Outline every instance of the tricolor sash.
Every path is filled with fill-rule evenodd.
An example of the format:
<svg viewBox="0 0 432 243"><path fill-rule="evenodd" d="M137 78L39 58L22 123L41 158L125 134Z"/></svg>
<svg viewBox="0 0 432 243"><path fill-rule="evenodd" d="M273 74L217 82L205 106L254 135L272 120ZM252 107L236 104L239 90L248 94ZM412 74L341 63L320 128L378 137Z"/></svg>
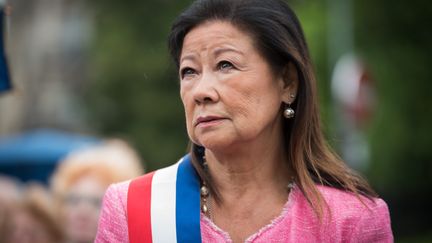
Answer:
<svg viewBox="0 0 432 243"><path fill-rule="evenodd" d="M197 243L201 242L200 222L200 183L195 170L190 160L190 156L186 155L180 161L173 165L145 175L131 181L128 191L127 208L129 239L131 243Z"/></svg>

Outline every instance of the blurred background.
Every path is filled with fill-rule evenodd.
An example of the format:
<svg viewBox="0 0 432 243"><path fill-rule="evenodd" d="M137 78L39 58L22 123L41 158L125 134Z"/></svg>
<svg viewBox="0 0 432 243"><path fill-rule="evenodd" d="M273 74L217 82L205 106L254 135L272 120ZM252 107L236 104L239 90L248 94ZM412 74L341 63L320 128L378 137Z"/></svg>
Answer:
<svg viewBox="0 0 432 243"><path fill-rule="evenodd" d="M186 152L187 138L176 70L168 55L167 41L170 25L179 12L190 4L191 0L149 0L143 1L85 0L2 0L3 19L2 28L10 82L0 84L0 172L24 182L35 180L49 185L49 178L63 157L74 151L101 143L106 138L119 138L131 145L145 162L147 172L176 162ZM321 111L326 134L330 142L350 165L362 173L389 205L396 242L432 242L432 212L430 208L432 196L432 85L431 78L432 34L431 30L432 2L417 0L406 1L340 0L319 0L313 1L289 0L301 20L318 77Z"/></svg>

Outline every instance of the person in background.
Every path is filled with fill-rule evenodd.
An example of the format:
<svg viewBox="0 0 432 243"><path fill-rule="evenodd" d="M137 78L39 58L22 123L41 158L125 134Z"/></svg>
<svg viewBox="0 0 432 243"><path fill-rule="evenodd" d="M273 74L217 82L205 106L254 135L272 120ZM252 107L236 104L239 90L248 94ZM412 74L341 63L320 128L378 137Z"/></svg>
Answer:
<svg viewBox="0 0 432 243"><path fill-rule="evenodd" d="M57 211L57 216L65 234L65 242L72 243L80 243L93 242L95 238L102 197L109 184L132 178L143 174L143 168L140 159L134 150L124 142L120 140L110 140L100 145L73 152L60 162L53 175L51 181L51 189L53 193Z"/></svg>
<svg viewBox="0 0 432 243"><path fill-rule="evenodd" d="M112 185L105 193L96 242L185 242L189 243L204 242L393 242L388 205L373 191L366 181L347 166L326 143L320 123L315 75L300 22L291 8L282 0L197 0L173 22L168 42L171 54L178 71L181 98L185 112L186 127L191 143L190 152L177 163L133 180Z"/></svg>
<svg viewBox="0 0 432 243"><path fill-rule="evenodd" d="M5 243L7 235L9 229L11 210L19 201L22 193L22 188L23 186L20 181L12 177L0 174L0 233L0 243Z"/></svg>
<svg viewBox="0 0 432 243"><path fill-rule="evenodd" d="M52 203L52 199L46 187L36 183L31 183L23 186L23 188L18 198L13 204L9 205L8 210L6 213L7 217L4 227L4 237L2 237L5 243L57 243L62 241L63 237L62 231L57 222L54 213Z"/></svg>

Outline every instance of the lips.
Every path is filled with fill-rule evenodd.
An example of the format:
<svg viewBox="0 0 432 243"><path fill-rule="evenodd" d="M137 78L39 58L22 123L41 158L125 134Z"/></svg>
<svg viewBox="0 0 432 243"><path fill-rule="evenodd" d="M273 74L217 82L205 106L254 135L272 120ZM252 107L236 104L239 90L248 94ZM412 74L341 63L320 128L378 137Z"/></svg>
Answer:
<svg viewBox="0 0 432 243"><path fill-rule="evenodd" d="M209 115L211 116L200 116L196 119L195 126L197 126L201 124L208 124L219 121L225 119L224 117L215 116Z"/></svg>

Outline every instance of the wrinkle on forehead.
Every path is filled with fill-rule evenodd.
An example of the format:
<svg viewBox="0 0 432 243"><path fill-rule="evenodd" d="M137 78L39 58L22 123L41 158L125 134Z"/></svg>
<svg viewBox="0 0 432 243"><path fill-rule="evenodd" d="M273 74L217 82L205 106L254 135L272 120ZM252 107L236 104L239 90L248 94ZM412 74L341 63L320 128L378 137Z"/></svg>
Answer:
<svg viewBox="0 0 432 243"><path fill-rule="evenodd" d="M203 53L207 53L218 54L218 49L232 49L242 53L246 47L250 47L252 43L246 43L250 45L245 45L246 40L252 41L252 39L244 38L244 36L250 36L250 35L240 30L235 26L228 22L224 21L211 21L200 25L191 30L185 37L181 55L180 63L186 59L193 59L193 56L199 56Z"/></svg>

